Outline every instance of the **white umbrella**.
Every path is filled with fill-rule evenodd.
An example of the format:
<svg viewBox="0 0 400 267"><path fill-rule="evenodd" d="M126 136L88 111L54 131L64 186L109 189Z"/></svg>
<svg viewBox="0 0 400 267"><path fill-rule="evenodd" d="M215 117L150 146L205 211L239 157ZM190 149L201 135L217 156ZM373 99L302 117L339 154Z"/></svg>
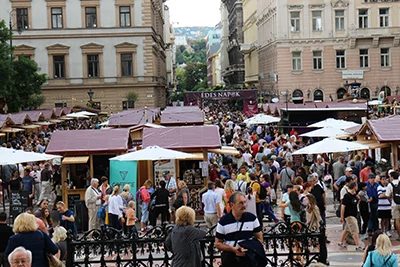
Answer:
<svg viewBox="0 0 400 267"><path fill-rule="evenodd" d="M359 125L360 124L358 124L354 122L342 120L332 119L334 118L328 118L328 119L312 124L307 127L320 128L329 127L334 128L343 129Z"/></svg>
<svg viewBox="0 0 400 267"><path fill-rule="evenodd" d="M275 123L280 121L280 118L279 118L264 114L258 114L255 116L242 121L248 125L262 124L266 124Z"/></svg>
<svg viewBox="0 0 400 267"><path fill-rule="evenodd" d="M81 112L77 112L76 114L80 114L86 116L95 116L99 114L97 114L92 112L84 111L79 111Z"/></svg>
<svg viewBox="0 0 400 267"><path fill-rule="evenodd" d="M296 151L292 154L311 154L330 153L347 152L347 151L364 150L369 149L369 146L347 141L341 140L334 138L327 138L320 141Z"/></svg>
<svg viewBox="0 0 400 267"><path fill-rule="evenodd" d="M147 160L151 160L153 161L158 160L175 159L179 159L192 158L197 156L191 154L173 150L162 148L158 146L151 146L144 149L137 151L136 151L122 155L112 158L109 159L111 160L128 161L136 160L134 161Z"/></svg>
<svg viewBox="0 0 400 267"><path fill-rule="evenodd" d="M108 120L106 121L105 121L99 124L99 126L108 126L109 124L109 120Z"/></svg>
<svg viewBox="0 0 400 267"><path fill-rule="evenodd" d="M326 128L323 128L308 132L300 135L300 136L305 137L340 137L347 136L351 135L347 132L343 130L336 128L324 127Z"/></svg>
<svg viewBox="0 0 400 267"><path fill-rule="evenodd" d="M21 150L17 150L4 148L0 148L0 165L14 164L28 162L45 161L50 160L56 158L61 158L62 156L47 154L43 153L27 152Z"/></svg>
<svg viewBox="0 0 400 267"><path fill-rule="evenodd" d="M77 113L71 113L67 115L66 116L66 117L71 118L89 118L89 116Z"/></svg>

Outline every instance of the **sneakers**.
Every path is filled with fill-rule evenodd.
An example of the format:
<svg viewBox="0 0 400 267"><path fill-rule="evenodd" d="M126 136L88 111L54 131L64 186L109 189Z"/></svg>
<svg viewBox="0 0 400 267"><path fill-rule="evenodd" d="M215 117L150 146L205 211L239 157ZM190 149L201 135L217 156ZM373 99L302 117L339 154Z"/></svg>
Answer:
<svg viewBox="0 0 400 267"><path fill-rule="evenodd" d="M340 242L339 241L338 246L342 248L346 248L347 247L344 243Z"/></svg>
<svg viewBox="0 0 400 267"><path fill-rule="evenodd" d="M392 237L391 233L388 231L384 232L384 234L386 234L389 238Z"/></svg>
<svg viewBox="0 0 400 267"><path fill-rule="evenodd" d="M365 235L361 235L361 240L368 240L369 239L369 235L367 234L363 234Z"/></svg>
<svg viewBox="0 0 400 267"><path fill-rule="evenodd" d="M360 246L357 246L355 250L358 251L363 252L364 250L365 249Z"/></svg>

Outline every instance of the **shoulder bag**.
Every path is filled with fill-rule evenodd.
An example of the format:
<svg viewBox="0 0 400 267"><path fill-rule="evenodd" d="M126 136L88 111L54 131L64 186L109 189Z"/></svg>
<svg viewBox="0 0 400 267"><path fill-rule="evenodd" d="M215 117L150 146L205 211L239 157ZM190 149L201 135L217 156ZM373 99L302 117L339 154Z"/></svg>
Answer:
<svg viewBox="0 0 400 267"><path fill-rule="evenodd" d="M65 264L55 256L53 254L46 252L46 257L48 262L48 266L51 267L65 267ZM43 238L43 242L45 242L44 239L44 235L42 231L40 231L41 234Z"/></svg>

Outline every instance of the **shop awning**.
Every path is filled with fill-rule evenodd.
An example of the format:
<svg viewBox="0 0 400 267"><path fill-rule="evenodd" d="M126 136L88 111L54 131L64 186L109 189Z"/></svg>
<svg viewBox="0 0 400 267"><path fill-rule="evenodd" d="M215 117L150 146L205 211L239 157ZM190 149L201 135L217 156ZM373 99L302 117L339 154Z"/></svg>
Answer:
<svg viewBox="0 0 400 267"><path fill-rule="evenodd" d="M194 157L189 158L185 159L182 160L202 160L202 161L204 160L203 153L200 152L196 153L192 153L188 152L188 153L193 155Z"/></svg>
<svg viewBox="0 0 400 267"><path fill-rule="evenodd" d="M216 154L233 155L238 155L239 153L239 151L233 147L226 146L222 146L221 149L210 149L209 152L216 153Z"/></svg>
<svg viewBox="0 0 400 267"><path fill-rule="evenodd" d="M66 157L62 160L62 164L83 164L88 162L89 158L89 156L78 156L74 157Z"/></svg>
<svg viewBox="0 0 400 267"><path fill-rule="evenodd" d="M49 120L50 122L57 123L61 123L62 121L63 120L56 119L53 119Z"/></svg>
<svg viewBox="0 0 400 267"><path fill-rule="evenodd" d="M25 129L34 129L42 127L39 125L21 125L23 126L18 126Z"/></svg>
<svg viewBox="0 0 400 267"><path fill-rule="evenodd" d="M388 147L392 144L388 143L380 143L376 141L372 140L358 140L354 142L369 146L370 149L372 149Z"/></svg>
<svg viewBox="0 0 400 267"><path fill-rule="evenodd" d="M25 131L24 129L16 128L4 128L0 130L0 132L9 133L15 133Z"/></svg>

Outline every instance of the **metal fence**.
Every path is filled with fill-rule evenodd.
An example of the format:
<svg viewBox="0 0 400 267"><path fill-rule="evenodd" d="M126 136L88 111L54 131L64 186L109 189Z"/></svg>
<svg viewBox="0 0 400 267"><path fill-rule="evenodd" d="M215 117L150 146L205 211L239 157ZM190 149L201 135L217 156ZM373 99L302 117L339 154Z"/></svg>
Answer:
<svg viewBox="0 0 400 267"><path fill-rule="evenodd" d="M143 236L138 237L134 235L126 235L122 232L111 228L98 230L92 230L75 239L70 233L67 240L67 249L68 253L66 263L66 267L85 266L101 266L99 267L112 266L124 267L131 266L160 266L167 267L171 266L173 254L165 249L164 242L167 236L171 231L174 226L158 226L153 228ZM280 222L268 230L263 233L266 258L269 266L308 266L313 262L320 262L325 263L327 259L327 255L325 231L325 226L323 225L318 229L311 229L302 223L290 224ZM199 241L203 257L202 266L220 266L221 253L214 246L215 237L211 228L205 238Z"/></svg>

